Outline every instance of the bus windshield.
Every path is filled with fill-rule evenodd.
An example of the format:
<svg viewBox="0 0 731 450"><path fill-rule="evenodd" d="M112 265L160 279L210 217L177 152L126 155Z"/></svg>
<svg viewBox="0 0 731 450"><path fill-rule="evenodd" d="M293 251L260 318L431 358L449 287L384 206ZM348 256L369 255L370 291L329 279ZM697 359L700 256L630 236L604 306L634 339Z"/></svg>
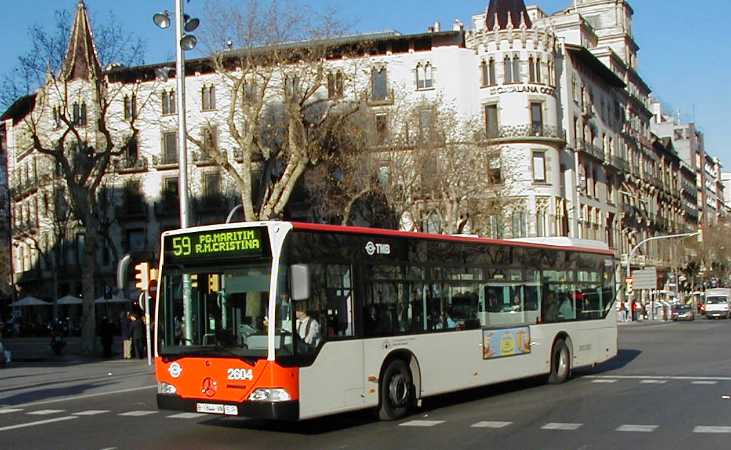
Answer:
<svg viewBox="0 0 731 450"><path fill-rule="evenodd" d="M172 266L164 267L160 290L159 340L161 345L160 354L164 356L203 355L224 355L264 359L267 355L267 315L271 269L271 263L253 262L247 264L216 267L213 273L199 267ZM187 309L184 303L183 288L185 276L190 280L190 302Z"/></svg>

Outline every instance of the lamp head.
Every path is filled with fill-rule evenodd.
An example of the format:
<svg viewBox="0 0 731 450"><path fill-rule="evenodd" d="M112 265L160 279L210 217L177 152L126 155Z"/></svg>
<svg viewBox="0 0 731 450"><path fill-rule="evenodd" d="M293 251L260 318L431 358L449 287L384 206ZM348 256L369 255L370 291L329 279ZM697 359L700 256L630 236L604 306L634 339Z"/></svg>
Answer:
<svg viewBox="0 0 731 450"><path fill-rule="evenodd" d="M180 43L181 48L186 51L194 49L197 43L197 39L194 35L186 34L181 38Z"/></svg>
<svg viewBox="0 0 731 450"><path fill-rule="evenodd" d="M200 20L197 18L185 18L184 28L185 32L189 32L188 33L192 32L197 29L200 24Z"/></svg>
<svg viewBox="0 0 731 450"><path fill-rule="evenodd" d="M164 12L154 14L153 21L155 25L162 29L165 29L169 27L171 22L169 13L166 9Z"/></svg>

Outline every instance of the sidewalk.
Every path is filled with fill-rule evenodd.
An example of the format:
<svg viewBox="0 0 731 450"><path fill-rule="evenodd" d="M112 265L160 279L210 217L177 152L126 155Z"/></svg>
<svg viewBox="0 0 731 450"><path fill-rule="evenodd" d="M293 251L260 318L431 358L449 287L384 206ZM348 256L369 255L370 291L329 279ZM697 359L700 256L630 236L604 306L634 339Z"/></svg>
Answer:
<svg viewBox="0 0 731 450"><path fill-rule="evenodd" d="M97 338L94 355L90 356L83 355L81 351L81 337L71 337L65 338L66 345L61 355L55 355L50 347L50 337L28 337L26 338L3 338L2 341L5 349L12 352L12 362L51 362L94 361L107 359L102 357L102 346L99 338ZM120 337L115 337L112 346L113 355L111 359L121 359L122 342Z"/></svg>

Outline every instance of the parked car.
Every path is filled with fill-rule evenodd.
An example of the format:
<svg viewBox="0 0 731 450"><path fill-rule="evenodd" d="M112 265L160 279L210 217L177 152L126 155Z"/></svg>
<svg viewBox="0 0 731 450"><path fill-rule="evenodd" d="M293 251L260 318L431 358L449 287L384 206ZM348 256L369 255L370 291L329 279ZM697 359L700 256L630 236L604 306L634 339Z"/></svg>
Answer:
<svg viewBox="0 0 731 450"><path fill-rule="evenodd" d="M723 288L718 288L714 289L708 289L705 293L705 314L706 318L729 318L729 302L731 299L731 289Z"/></svg>
<svg viewBox="0 0 731 450"><path fill-rule="evenodd" d="M691 305L683 304L676 304L672 306L671 313L671 319L674 321L682 320L686 320L693 321L695 315L693 309Z"/></svg>

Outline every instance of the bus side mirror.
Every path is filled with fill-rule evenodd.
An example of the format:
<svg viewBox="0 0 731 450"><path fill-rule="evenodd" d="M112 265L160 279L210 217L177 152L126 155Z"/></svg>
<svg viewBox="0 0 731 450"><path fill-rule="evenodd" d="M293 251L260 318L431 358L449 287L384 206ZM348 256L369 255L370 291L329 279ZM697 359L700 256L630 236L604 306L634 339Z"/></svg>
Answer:
<svg viewBox="0 0 731 450"><path fill-rule="evenodd" d="M291 290L291 296L293 301L307 300L310 296L310 287L309 266L304 264L296 264L291 266L290 270Z"/></svg>

